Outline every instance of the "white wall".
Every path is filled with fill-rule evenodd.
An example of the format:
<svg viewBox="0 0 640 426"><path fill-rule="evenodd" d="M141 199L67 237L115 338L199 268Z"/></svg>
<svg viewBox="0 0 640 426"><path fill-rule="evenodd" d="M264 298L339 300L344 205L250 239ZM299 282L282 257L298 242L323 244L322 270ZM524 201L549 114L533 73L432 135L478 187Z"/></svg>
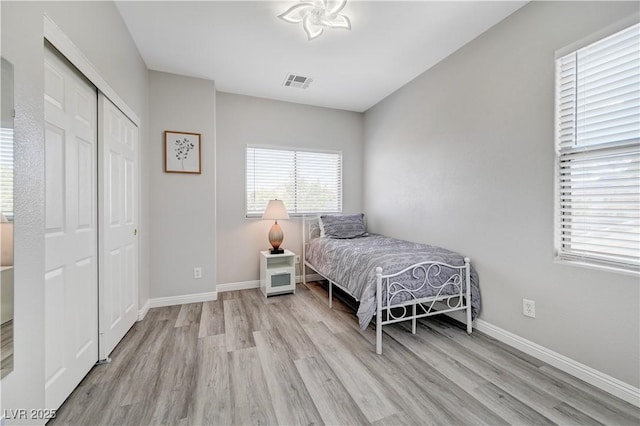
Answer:
<svg viewBox="0 0 640 426"><path fill-rule="evenodd" d="M215 291L215 165L215 87L212 81L159 72L149 71L150 87L149 106L150 110L149 145L151 232L151 284L150 298L177 296ZM201 174L164 173L164 130L201 133ZM193 279L193 269L196 265L202 267L202 279Z"/></svg>
<svg viewBox="0 0 640 426"><path fill-rule="evenodd" d="M554 52L638 11L638 3L589 2L581 3L532 2L372 108L365 115L365 205L371 230L401 238L437 244L468 255L479 272L483 302L482 319L637 387L640 383L640 295L637 277L554 263L553 219L554 215L554 118ZM536 300L537 319L522 316L522 298Z"/></svg>
<svg viewBox="0 0 640 426"><path fill-rule="evenodd" d="M223 284L259 280L259 251L270 247L267 236L272 221L245 218L245 148L247 144L339 150L343 152L343 210L347 213L361 212L363 206L362 183L363 115L357 113L219 92L217 98L217 186L216 190L217 206L217 284ZM280 221L284 234L283 246L301 255L301 220L293 219Z"/></svg>
<svg viewBox="0 0 640 426"><path fill-rule="evenodd" d="M106 80L146 124L147 116L147 71L118 12L112 3L94 2L4 2L0 2L2 25L1 54L14 64L16 117L15 122L16 151L15 156L15 312L14 371L1 381L2 391L1 409L42 407L44 403L44 168L43 56L44 52L43 15L45 11L85 54ZM148 287L148 279L142 263L141 268L141 291L143 295ZM140 133L144 152L146 142L146 130L143 126Z"/></svg>

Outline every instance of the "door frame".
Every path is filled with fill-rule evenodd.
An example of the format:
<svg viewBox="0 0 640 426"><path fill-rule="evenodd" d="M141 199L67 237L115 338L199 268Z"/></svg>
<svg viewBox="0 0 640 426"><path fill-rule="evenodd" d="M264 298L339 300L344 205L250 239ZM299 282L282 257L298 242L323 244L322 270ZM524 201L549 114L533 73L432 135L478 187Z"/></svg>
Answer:
<svg viewBox="0 0 640 426"><path fill-rule="evenodd" d="M43 22L44 24L44 38L47 40L61 53L93 84L108 98L140 129L140 119L136 114L107 82L88 59L85 55L61 29L57 25L50 17L44 14Z"/></svg>
<svg viewBox="0 0 640 426"><path fill-rule="evenodd" d="M138 226L138 230L142 228L140 221L141 217L141 194L142 158L141 154L142 138L140 130L141 126L140 118L107 82L86 56L45 12L43 19L44 38L56 49L74 66L101 92L128 118L133 122L138 129L138 142L139 146L138 154L137 189L138 196L136 204L136 222ZM138 266L137 270L138 292L138 321L140 317L140 279L141 271L140 264L142 243L138 242ZM104 256L99 243L97 249L98 263ZM104 217L98 202L98 217ZM98 306L99 319L103 313L99 301ZM100 294L100 272L98 278L98 294ZM100 137L97 141L97 149L101 150ZM98 197L100 197L100 188L98 187ZM100 227L100 219L98 219L98 230Z"/></svg>

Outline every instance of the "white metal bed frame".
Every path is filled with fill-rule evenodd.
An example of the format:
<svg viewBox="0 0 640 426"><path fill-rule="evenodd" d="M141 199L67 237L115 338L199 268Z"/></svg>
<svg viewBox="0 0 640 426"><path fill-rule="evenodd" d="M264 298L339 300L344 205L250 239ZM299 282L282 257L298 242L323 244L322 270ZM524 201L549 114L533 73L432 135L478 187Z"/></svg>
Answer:
<svg viewBox="0 0 640 426"><path fill-rule="evenodd" d="M395 273L384 275L381 267L376 267L376 354L382 354L382 329L384 325L411 320L412 324L412 334L416 333L417 320L420 318L457 311L466 311L466 319L467 333L472 333L471 283L470 274L470 258L464 257L464 266L455 266L440 262L426 261L417 263ZM302 271L303 283L306 284L306 267L311 268L328 282L329 307L332 308L333 293L331 288L335 285L349 295L349 293L343 286L325 277L308 262L306 256L308 245L311 240L320 236L318 217L303 217L302 222L303 246ZM444 270L453 271L447 281L441 284L431 282L430 277L436 277ZM415 295L426 286L430 286L438 291L434 296L420 298ZM416 284L410 288L396 280L404 274L409 274ZM444 288L452 285L457 291L453 294L443 295ZM408 300L394 304L394 300L401 294L408 295ZM434 310L435 303L444 303L444 309ZM386 300L381 297L383 285L387 287Z"/></svg>

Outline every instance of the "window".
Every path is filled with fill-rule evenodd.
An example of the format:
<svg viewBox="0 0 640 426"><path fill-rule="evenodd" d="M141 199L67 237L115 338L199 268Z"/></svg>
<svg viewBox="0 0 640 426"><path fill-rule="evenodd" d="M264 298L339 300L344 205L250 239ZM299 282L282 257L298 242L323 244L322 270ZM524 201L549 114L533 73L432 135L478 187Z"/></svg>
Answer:
<svg viewBox="0 0 640 426"><path fill-rule="evenodd" d="M316 213L337 213L342 211L342 156L341 152L298 150L247 146L246 153L246 216L262 216L269 199L282 199L290 215L296 215Z"/></svg>
<svg viewBox="0 0 640 426"><path fill-rule="evenodd" d="M640 271L640 23L557 59L556 69L556 255L561 259L636 271Z"/></svg>
<svg viewBox="0 0 640 426"><path fill-rule="evenodd" d="M0 212L7 220L13 220L13 133L13 129L8 127L6 128L2 127L0 130Z"/></svg>

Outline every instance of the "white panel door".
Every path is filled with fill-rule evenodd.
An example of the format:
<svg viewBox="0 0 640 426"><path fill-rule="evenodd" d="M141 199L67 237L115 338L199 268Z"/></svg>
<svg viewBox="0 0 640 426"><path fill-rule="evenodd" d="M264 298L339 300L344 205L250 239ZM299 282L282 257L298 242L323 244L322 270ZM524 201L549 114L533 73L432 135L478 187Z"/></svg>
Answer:
<svg viewBox="0 0 640 426"><path fill-rule="evenodd" d="M45 257L45 402L47 408L57 409L92 367L98 358L97 193L96 171L97 161L97 90L55 52L46 47L44 64L45 86L44 97L45 119L46 202Z"/></svg>
<svg viewBox="0 0 640 426"><path fill-rule="evenodd" d="M100 92L98 105L100 146L99 153L99 208L101 213L100 226L100 282L99 286L100 300L100 360L106 360L113 349L136 321L138 308L138 246L137 237L138 215L138 128Z"/></svg>

